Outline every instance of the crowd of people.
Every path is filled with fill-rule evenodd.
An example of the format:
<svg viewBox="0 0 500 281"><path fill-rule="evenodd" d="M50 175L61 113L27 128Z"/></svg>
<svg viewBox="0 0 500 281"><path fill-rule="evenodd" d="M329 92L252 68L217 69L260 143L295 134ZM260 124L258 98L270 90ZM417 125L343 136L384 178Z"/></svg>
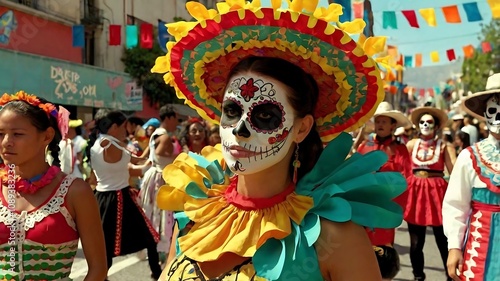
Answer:
<svg viewBox="0 0 500 281"><path fill-rule="evenodd" d="M69 111L40 97L21 92L0 97L1 190L0 219L0 280L68 280L80 240L89 267L85 280L105 281L114 257L146 251L152 279L164 281L213 280L309 280L313 281L392 280L400 270L399 255L394 246L395 230L405 220L408 225L411 264L414 280L426 280L423 249L428 226L433 230L447 280L495 281L500 274L496 261L500 244L500 73L489 77L484 91L465 98L462 112L451 115L430 105L415 108L405 115L383 100L385 95L374 53L384 50L376 37L358 45L342 28L352 33L356 28L346 23L335 29L326 26L340 14L337 3L326 9L294 0L288 10L260 7L259 0L241 7L235 0L220 3L220 11L209 11L200 3L188 1L187 8L200 23L179 22L170 31L176 40L168 45L169 53L157 59L152 71L164 74L165 81L176 89L177 95L200 114L183 119L170 104L160 107L157 118L145 121L111 109L99 109L90 123L69 119Z"/></svg>

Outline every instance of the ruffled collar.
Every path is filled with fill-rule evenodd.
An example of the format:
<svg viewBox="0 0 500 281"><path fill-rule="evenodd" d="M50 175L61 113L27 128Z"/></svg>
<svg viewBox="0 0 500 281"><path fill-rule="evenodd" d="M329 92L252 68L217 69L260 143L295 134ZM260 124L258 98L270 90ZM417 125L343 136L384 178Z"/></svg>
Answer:
<svg viewBox="0 0 500 281"><path fill-rule="evenodd" d="M175 162L167 167L170 173L178 175L173 177L169 176L169 185L164 186L159 190L158 199L159 208L175 211L184 211L186 216L195 223L188 233L178 239L180 249L186 256L199 262L213 261L218 259L223 253L233 253L243 257L253 257L257 249L270 239L282 239L292 234L292 222L299 225L307 213L313 206L313 199L308 196L299 195L294 192L294 185L289 186L285 191L271 198L265 199L251 199L238 194L236 190L237 178L223 173L218 161L209 163L202 158L209 156L205 148L201 155L191 154L181 154ZM195 162L188 160L184 157L194 158ZM178 161L179 157L187 161ZM187 176L180 176L181 173Z"/></svg>

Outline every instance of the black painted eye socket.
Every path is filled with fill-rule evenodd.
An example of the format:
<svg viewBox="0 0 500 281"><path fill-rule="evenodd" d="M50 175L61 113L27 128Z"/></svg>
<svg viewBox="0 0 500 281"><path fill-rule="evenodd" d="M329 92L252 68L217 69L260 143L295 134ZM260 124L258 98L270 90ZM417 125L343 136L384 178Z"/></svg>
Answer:
<svg viewBox="0 0 500 281"><path fill-rule="evenodd" d="M243 110L239 104L232 100L227 100L223 102L222 107L222 112L221 125L232 125L238 122L241 118L243 111Z"/></svg>
<svg viewBox="0 0 500 281"><path fill-rule="evenodd" d="M488 114L491 115L496 114L497 110L497 109L492 107L488 109Z"/></svg>
<svg viewBox="0 0 500 281"><path fill-rule="evenodd" d="M250 119L252 126L259 130L267 131L271 131L279 128L282 124L283 112L281 108L278 104L272 103L265 103L254 106L250 114Z"/></svg>

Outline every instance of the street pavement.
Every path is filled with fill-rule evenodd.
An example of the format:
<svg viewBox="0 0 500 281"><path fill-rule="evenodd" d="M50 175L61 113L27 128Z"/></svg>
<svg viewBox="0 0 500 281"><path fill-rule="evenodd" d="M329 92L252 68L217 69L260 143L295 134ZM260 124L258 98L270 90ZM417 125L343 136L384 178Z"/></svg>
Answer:
<svg viewBox="0 0 500 281"><path fill-rule="evenodd" d="M108 275L110 281L146 281L151 280L149 267L147 261L140 260L136 254L114 258L113 265L109 271ZM446 280L443 267L431 228L428 228L426 236L426 243L424 249L426 263L425 270L428 281L442 281ZM393 281L412 281L413 277L409 255L409 236L405 222L397 229L396 236L396 250L400 253L401 271ZM72 274L70 277L77 281L83 281L87 270L87 265L80 245L72 270Z"/></svg>

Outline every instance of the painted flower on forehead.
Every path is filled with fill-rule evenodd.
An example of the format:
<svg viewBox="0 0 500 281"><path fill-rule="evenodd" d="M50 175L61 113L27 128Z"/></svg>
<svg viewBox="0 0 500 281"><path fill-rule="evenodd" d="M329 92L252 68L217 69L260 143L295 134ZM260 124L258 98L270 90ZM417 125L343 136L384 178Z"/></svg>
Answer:
<svg viewBox="0 0 500 281"><path fill-rule="evenodd" d="M254 73L250 73L245 75L237 76L230 82L225 94L223 102L223 110L220 133L223 150L224 159L233 172L240 174L252 174L263 170L283 160L294 143L293 127L295 118L293 107L288 101L287 90L285 85L268 77Z"/></svg>

